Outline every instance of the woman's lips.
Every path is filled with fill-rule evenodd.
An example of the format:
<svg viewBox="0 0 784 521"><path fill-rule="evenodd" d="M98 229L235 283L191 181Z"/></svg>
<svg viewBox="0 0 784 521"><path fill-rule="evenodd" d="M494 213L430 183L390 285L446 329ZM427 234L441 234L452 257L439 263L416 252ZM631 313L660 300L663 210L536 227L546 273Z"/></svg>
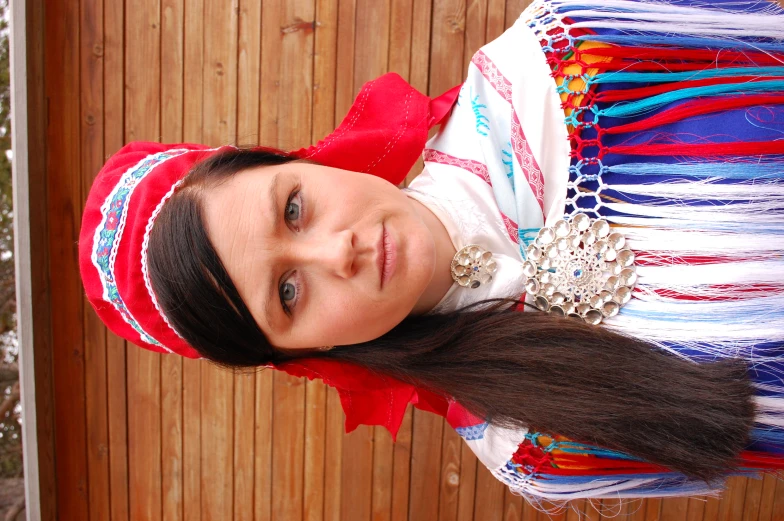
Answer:
<svg viewBox="0 0 784 521"><path fill-rule="evenodd" d="M391 234L387 231L385 227L382 227L381 243L379 259L379 264L381 287L383 288L391 278L395 272L397 257L397 246Z"/></svg>

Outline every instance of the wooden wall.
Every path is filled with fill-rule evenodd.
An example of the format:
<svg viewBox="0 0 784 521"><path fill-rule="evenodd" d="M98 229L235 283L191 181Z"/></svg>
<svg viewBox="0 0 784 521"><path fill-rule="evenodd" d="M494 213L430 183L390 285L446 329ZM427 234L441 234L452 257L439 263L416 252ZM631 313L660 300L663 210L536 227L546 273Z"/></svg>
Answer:
<svg viewBox="0 0 784 521"><path fill-rule="evenodd" d="M78 276L77 245L81 211L91 182L104 161L129 140L191 141L214 145L234 142L296 148L322 138L342 119L363 82L395 70L420 90L435 95L461 82L472 52L508 28L527 2L523 0L66 0L32 1L43 33L43 80L48 119L40 154L45 160L46 221L36 227L46 238L40 254L48 267L48 286L39 301L49 306L41 322L52 335L43 342L39 379L51 373L51 389L42 382L38 399L43 518L67 520L441 521L531 521L549 518L510 493L486 471L441 418L409 409L396 444L384 429L363 427L346 436L337 394L322 385L268 372L240 377L202 363L148 353L108 333L84 299ZM768 478L762 481L735 479L722 499L575 502L570 510L550 515L553 520L604 519L692 521L784 519L784 484Z"/></svg>

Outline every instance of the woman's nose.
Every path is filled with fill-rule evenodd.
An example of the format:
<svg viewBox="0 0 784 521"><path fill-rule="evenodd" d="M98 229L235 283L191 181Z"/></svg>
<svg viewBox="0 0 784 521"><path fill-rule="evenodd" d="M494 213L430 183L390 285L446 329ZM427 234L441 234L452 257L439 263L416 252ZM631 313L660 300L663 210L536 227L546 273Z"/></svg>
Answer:
<svg viewBox="0 0 784 521"><path fill-rule="evenodd" d="M348 278L354 275L356 254L354 242L354 233L350 230L344 230L339 232L319 235L308 242L310 251L305 253L312 263L333 273L342 278Z"/></svg>

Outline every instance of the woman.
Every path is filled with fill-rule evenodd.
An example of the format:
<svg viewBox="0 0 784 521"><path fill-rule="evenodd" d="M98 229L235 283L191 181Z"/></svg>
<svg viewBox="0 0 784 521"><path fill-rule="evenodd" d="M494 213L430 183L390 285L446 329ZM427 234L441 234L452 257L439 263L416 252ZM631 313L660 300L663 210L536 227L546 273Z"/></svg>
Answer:
<svg viewBox="0 0 784 521"><path fill-rule="evenodd" d="M784 406L779 353L784 344L782 212L784 208L784 28L782 12L768 3L716 2L705 8L625 1L553 0L533 3L510 30L475 54L465 84L431 101L391 74L365 85L341 126L317 146L293 152L134 143L109 160L92 188L83 219L80 252L82 276L90 301L111 330L144 347L207 359L229 367L272 366L296 375L320 378L340 391L349 430L361 423L386 426L394 435L408 403L444 416L499 479L530 498L687 495L717 490L725 476L783 469ZM395 189L420 153L426 169L405 192ZM428 127L441 122L441 130L425 145ZM526 293L528 305L548 312L521 312Z"/></svg>

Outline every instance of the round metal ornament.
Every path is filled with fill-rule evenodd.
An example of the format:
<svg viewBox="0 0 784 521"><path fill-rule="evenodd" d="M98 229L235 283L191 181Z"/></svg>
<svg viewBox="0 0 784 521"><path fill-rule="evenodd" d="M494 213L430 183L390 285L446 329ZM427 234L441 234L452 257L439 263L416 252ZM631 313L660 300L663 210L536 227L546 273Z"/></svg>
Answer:
<svg viewBox="0 0 784 521"><path fill-rule="evenodd" d="M614 316L629 301L637 279L634 262L634 253L627 247L624 235L611 231L609 223L603 219L594 219L581 213L574 216L571 221L559 220L551 227L542 227L533 243L528 246L522 272L527 278L525 286L527 293L533 297L535 305L541 310L571 317L580 318L591 324L599 324L603 319Z"/></svg>
<svg viewBox="0 0 784 521"><path fill-rule="evenodd" d="M453 280L463 287L476 288L490 281L497 270L497 264L492 258L492 253L483 249L480 246L472 244L464 247L457 252L454 257L451 264L451 272Z"/></svg>

